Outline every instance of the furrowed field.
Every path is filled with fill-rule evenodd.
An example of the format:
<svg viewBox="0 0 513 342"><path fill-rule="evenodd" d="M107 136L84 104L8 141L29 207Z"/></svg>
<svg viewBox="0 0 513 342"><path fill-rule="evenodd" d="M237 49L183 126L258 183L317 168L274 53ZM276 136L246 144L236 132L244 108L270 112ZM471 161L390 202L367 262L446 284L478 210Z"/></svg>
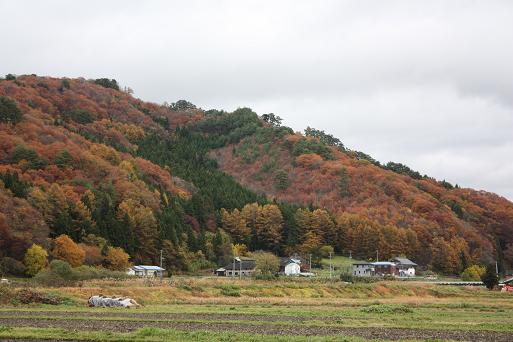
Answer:
<svg viewBox="0 0 513 342"><path fill-rule="evenodd" d="M454 287L423 283L394 281L369 284L347 284L337 281L302 279L267 281L205 277L175 277L162 282L138 280L118 281L87 281L72 287L48 288L33 288L20 284L0 287L0 339L51 340L140 341L177 341L188 340L211 341L253 341L272 340L285 341L394 340L398 339L419 340L513 341L513 297L509 294L486 290L482 287ZM138 309L87 308L87 298L94 294L129 296L144 306ZM56 305L27 303L27 298L39 297L53 301Z"/></svg>

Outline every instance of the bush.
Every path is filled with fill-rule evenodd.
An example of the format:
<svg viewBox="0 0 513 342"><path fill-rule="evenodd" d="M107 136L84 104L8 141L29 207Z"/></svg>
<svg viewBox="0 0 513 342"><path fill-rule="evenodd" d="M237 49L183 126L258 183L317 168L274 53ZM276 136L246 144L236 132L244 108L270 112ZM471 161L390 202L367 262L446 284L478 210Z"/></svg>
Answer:
<svg viewBox="0 0 513 342"><path fill-rule="evenodd" d="M5 257L1 259L0 264L0 269L1 273L10 275L15 276L25 276L26 269L24 264L21 262L10 257Z"/></svg>
<svg viewBox="0 0 513 342"><path fill-rule="evenodd" d="M238 297L240 297L241 296L240 289L238 286L228 285L219 285L215 287L221 290L221 294L225 296Z"/></svg>
<svg viewBox="0 0 513 342"><path fill-rule="evenodd" d="M465 281L479 281L481 280L481 276L485 273L486 269L484 267L477 265L473 265L465 269L461 275L461 279Z"/></svg>
<svg viewBox="0 0 513 342"><path fill-rule="evenodd" d="M54 260L50 263L49 267L50 271L64 279L71 279L73 271L71 266L68 262L60 260Z"/></svg>
<svg viewBox="0 0 513 342"><path fill-rule="evenodd" d="M6 123L15 124L19 123L22 119L22 114L16 102L7 97L0 96L0 123Z"/></svg>
<svg viewBox="0 0 513 342"><path fill-rule="evenodd" d="M40 272L34 277L34 281L37 283L49 286L58 286L67 285L75 281L79 281L95 279L125 279L129 277L125 272L112 271L102 267L82 266L73 269L68 263L60 260L53 260L48 268Z"/></svg>
<svg viewBox="0 0 513 342"><path fill-rule="evenodd" d="M412 309L406 306L402 305L370 305L372 306L365 307L360 310L365 313L386 314L397 314L412 313L413 311Z"/></svg>

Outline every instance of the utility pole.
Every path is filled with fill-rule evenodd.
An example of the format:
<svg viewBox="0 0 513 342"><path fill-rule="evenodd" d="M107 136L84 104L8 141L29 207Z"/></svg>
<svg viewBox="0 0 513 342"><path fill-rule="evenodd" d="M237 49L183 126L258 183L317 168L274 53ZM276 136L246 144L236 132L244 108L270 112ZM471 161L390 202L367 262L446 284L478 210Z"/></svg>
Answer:
<svg viewBox="0 0 513 342"><path fill-rule="evenodd" d="M312 270L312 265L311 261L312 255L310 252L309 257L309 271L311 274Z"/></svg>
<svg viewBox="0 0 513 342"><path fill-rule="evenodd" d="M238 260L239 258L239 279L243 278L242 277L242 261L239 256Z"/></svg>
<svg viewBox="0 0 513 342"><path fill-rule="evenodd" d="M352 252L350 249L349 254L349 258L352 259Z"/></svg>
<svg viewBox="0 0 513 342"><path fill-rule="evenodd" d="M160 280L162 284L163 278L163 258L164 260L163 255L163 251L161 248L160 253L160 269L161 267L160 274Z"/></svg>
<svg viewBox="0 0 513 342"><path fill-rule="evenodd" d="M232 273L232 277L236 276L235 275L235 272L234 274L235 270L235 260L236 260L234 256L233 258L233 262Z"/></svg>
<svg viewBox="0 0 513 342"><path fill-rule="evenodd" d="M379 262L379 252L380 251L376 250L376 262Z"/></svg>
<svg viewBox="0 0 513 342"><path fill-rule="evenodd" d="M333 253L329 252L329 256L330 264L329 263L330 271L330 280L332 277L332 254Z"/></svg>
<svg viewBox="0 0 513 342"><path fill-rule="evenodd" d="M498 267L498 263L496 260L495 264L496 268L496 273L498 276L499 272Z"/></svg>

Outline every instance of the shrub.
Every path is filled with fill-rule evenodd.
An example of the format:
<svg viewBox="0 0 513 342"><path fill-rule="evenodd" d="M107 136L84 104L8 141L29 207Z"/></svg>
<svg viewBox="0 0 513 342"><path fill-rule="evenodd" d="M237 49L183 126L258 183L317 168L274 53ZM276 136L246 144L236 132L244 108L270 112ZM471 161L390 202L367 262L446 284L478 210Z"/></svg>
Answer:
<svg viewBox="0 0 513 342"><path fill-rule="evenodd" d="M50 263L49 268L50 272L62 278L63 279L68 280L72 278L73 271L71 265L67 262L60 260L54 260Z"/></svg>
<svg viewBox="0 0 513 342"><path fill-rule="evenodd" d="M228 285L219 285L215 287L218 288L221 290L221 294L225 296L238 297L240 297L241 296L240 289L238 286Z"/></svg>
<svg viewBox="0 0 513 342"><path fill-rule="evenodd" d="M5 257L1 259L0 264L0 270L2 273L11 275L16 276L25 276L26 269L24 264L21 262L10 257Z"/></svg>
<svg viewBox="0 0 513 342"><path fill-rule="evenodd" d="M365 313L386 314L397 314L412 313L413 311L412 309L404 305L370 305L372 306L365 307L360 310Z"/></svg>
<svg viewBox="0 0 513 342"><path fill-rule="evenodd" d="M484 267L477 265L473 265L465 269L461 275L461 279L465 281L479 281L481 280L481 276L485 273L486 269Z"/></svg>
<svg viewBox="0 0 513 342"><path fill-rule="evenodd" d="M19 123L22 119L22 114L16 102L9 98L8 97L0 96L0 123L6 123L15 124Z"/></svg>

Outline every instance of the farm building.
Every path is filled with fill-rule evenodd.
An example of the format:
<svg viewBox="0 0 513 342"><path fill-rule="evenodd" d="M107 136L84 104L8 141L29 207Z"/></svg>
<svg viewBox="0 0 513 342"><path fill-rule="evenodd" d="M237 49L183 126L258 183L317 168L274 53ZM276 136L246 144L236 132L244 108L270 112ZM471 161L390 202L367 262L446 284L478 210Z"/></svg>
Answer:
<svg viewBox="0 0 513 342"><path fill-rule="evenodd" d="M399 274L399 270L395 263L387 261L382 261L384 262L374 262L373 265L375 269L375 275L380 276L388 276L386 275L398 276Z"/></svg>
<svg viewBox="0 0 513 342"><path fill-rule="evenodd" d="M136 266L132 266L127 272L128 275L132 275L140 277L157 277L164 276L165 270L165 269L158 266L138 265Z"/></svg>
<svg viewBox="0 0 513 342"><path fill-rule="evenodd" d="M402 257L398 257L390 259L390 262L394 262L399 270L399 276L402 277L414 277L415 275L415 269L418 265L412 261L406 258Z"/></svg>
<svg viewBox="0 0 513 342"><path fill-rule="evenodd" d="M373 264L365 262L360 262L362 263L353 263L353 275L356 276L367 277L374 276L375 274L375 268Z"/></svg>
<svg viewBox="0 0 513 342"><path fill-rule="evenodd" d="M284 274L288 276L296 275L300 275L301 271L301 260L298 258L290 258L286 257L284 258L280 258L280 273Z"/></svg>
<svg viewBox="0 0 513 342"><path fill-rule="evenodd" d="M223 267L216 270L215 273L218 276L225 276L229 277L236 276L234 277L245 276L250 276L254 273L256 266L256 262L254 259L242 257L234 257L231 262L227 265Z"/></svg>

